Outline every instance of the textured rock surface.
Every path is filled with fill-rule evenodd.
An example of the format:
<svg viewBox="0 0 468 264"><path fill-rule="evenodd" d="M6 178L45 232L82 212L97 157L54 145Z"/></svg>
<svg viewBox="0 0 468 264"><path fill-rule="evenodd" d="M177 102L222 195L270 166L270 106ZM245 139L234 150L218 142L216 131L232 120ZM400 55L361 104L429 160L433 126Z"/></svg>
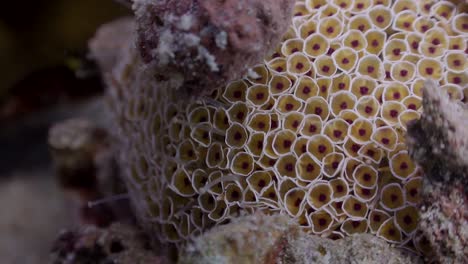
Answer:
<svg viewBox="0 0 468 264"><path fill-rule="evenodd" d="M425 171L424 184L422 195L420 229L426 238L426 251L431 261L446 263L468 263L468 173L468 110L464 104L451 102L447 95L442 93L434 83L426 82L423 101L424 111L421 119L408 127L408 143L413 157L421 164Z"/></svg>
<svg viewBox="0 0 468 264"><path fill-rule="evenodd" d="M217 227L197 238L184 249L180 255L179 263L263 263L267 264L280 263L383 263L421 263L420 259L412 255L408 255L399 249L392 247L382 240L371 235L365 234L356 235L335 241L306 234L299 229L296 225L289 222L287 218L282 216L267 216L260 214L242 217L227 225Z"/></svg>
<svg viewBox="0 0 468 264"><path fill-rule="evenodd" d="M276 45L287 28L290 22L294 0L259 0L245 1L231 0L223 1L201 0L166 0L160 1L134 0L134 6L138 27L138 46L144 61L151 64L156 75L161 79L169 79L176 75L182 75L184 79L183 84L183 96L186 92L198 94L206 91L210 92L231 80L241 77L249 67L262 61L268 51Z"/></svg>
<svg viewBox="0 0 468 264"><path fill-rule="evenodd" d="M59 264L74 264L97 263L145 264L160 264L169 262L164 258L155 256L148 246L147 242L141 232L133 227L120 224L113 224L107 229L101 229L94 227L84 227L76 231L67 231L62 233L57 240L54 245L50 263Z"/></svg>

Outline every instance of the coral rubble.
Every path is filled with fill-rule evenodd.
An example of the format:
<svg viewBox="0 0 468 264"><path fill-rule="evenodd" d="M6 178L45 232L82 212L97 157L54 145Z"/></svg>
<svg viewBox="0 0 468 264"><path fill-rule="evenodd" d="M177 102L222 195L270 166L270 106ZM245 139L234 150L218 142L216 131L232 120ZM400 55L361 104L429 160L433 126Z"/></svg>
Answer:
<svg viewBox="0 0 468 264"><path fill-rule="evenodd" d="M423 167L425 174L420 208L421 212L420 229L422 233L428 259L435 262L448 263L468 263L468 257L468 142L468 108L464 104L452 102L448 96L441 92L437 84L428 81L425 87L423 101L424 111L420 120L409 125L408 130L408 143L412 157Z"/></svg>

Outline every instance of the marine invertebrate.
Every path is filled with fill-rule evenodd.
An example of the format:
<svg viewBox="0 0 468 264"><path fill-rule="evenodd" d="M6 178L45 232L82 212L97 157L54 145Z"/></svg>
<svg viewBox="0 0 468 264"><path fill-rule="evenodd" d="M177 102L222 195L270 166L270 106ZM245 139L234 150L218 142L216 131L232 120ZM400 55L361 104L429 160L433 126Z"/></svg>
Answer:
<svg viewBox="0 0 468 264"><path fill-rule="evenodd" d="M420 115L423 79L429 78L462 91L461 83L468 77L465 72L453 71L442 63L457 58L447 56L453 52L464 55L468 34L454 30L464 17L435 15L438 5L450 5L456 14L456 7L446 2L377 1L359 2L336 1L332 2L308 0L296 2L295 16L281 43L262 65L256 65L244 79L234 81L204 97L181 98L179 90L167 88L180 86L180 79L173 77L174 86L155 77L153 69L141 69L142 62L137 50L130 48L110 77L110 99L118 126L116 131L122 143L121 162L126 172L129 189L141 222L162 241L178 243L244 213L260 211L270 214L286 214L298 222L303 230L326 237L338 238L355 233L370 232L392 243L409 248L420 242L414 236L420 177L421 171L409 158L404 140L406 124ZM425 24L435 24L432 28L423 29Z"/></svg>

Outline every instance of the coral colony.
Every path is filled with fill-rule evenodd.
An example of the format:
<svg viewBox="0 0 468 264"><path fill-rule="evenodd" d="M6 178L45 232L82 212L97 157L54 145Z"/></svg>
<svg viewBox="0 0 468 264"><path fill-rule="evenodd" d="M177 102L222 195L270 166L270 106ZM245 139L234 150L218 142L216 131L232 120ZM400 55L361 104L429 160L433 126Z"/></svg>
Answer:
<svg viewBox="0 0 468 264"><path fill-rule="evenodd" d="M405 143L406 128L409 121L420 118L423 85L426 79L432 79L456 101L461 101L468 93L467 49L468 33L468 14L459 11L455 5L448 1L376 0L307 0L295 2L292 22L281 43L262 63L252 67L245 77L235 80L205 96L181 96L176 84L184 82L177 79L161 80L142 59L137 47L133 47L110 77L110 101L117 125L116 130L122 144L120 154L131 196L141 223L159 240L178 244L214 226L226 223L238 215L256 212L287 215L309 233L336 239L357 233L371 233L391 243L417 251L425 251L425 239L417 231L422 171L410 158ZM216 56L210 56L209 49L203 56L211 67L216 67Z"/></svg>

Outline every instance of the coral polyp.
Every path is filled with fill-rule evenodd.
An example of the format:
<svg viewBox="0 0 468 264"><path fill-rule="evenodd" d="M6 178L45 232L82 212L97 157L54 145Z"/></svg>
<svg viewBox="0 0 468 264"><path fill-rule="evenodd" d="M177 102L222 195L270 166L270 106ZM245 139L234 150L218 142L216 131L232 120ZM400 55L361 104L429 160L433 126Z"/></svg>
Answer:
<svg viewBox="0 0 468 264"><path fill-rule="evenodd" d="M421 170L409 157L405 141L407 123L420 117L423 79L431 79L441 84L454 100L462 100L468 89L466 85L468 79L466 14L459 14L456 6L446 1L325 1L297 1L291 25L282 42L262 64L254 66L243 79L233 81L203 97L180 96L180 90L168 89L168 83L158 80L150 68L140 68L143 63L134 47L111 77L110 100L118 126L116 130L122 144L121 158L126 170L128 186L141 222L161 241L180 243L216 225L222 224L239 215L259 211L269 214L289 215L307 232L325 237L338 238L357 233L369 232L391 243L413 249L423 239L416 233Z"/></svg>

